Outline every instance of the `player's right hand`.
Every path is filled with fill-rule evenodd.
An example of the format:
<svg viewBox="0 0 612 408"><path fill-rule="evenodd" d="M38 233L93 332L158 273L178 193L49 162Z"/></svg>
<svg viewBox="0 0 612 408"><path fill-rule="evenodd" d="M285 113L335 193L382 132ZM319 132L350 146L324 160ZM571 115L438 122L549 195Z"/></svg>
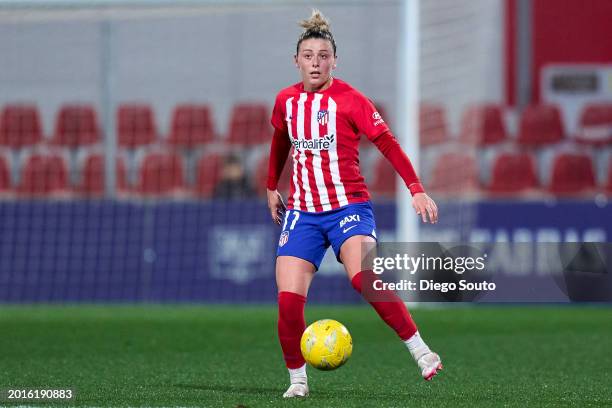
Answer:
<svg viewBox="0 0 612 408"><path fill-rule="evenodd" d="M267 197L268 205L272 219L276 224L280 225L282 222L286 208L281 195L277 190L271 190L267 189Z"/></svg>

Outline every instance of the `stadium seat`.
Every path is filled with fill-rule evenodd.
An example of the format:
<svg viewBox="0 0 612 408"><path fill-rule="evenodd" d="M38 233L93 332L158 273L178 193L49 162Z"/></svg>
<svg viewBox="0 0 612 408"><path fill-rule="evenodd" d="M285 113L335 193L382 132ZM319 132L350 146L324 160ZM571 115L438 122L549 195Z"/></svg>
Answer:
<svg viewBox="0 0 612 408"><path fill-rule="evenodd" d="M231 145L239 145L243 146L263 143L271 140L273 129L270 123L270 119L267 106L262 103L242 103L234 106L231 116L229 131L227 142Z"/></svg>
<svg viewBox="0 0 612 408"><path fill-rule="evenodd" d="M443 193L449 193L472 192L478 189L479 185L478 170L476 160L474 156L466 153L459 153L450 152L439 155L434 165L429 182L426 186L426 188Z"/></svg>
<svg viewBox="0 0 612 408"><path fill-rule="evenodd" d="M128 148L134 148L151 144L157 140L157 134L153 111L150 106L146 105L130 104L123 104L118 109L117 121L118 143L121 147Z"/></svg>
<svg viewBox="0 0 612 408"><path fill-rule="evenodd" d="M66 162L62 156L53 154L45 155L36 153L28 157L22 168L20 182L17 190L21 195L36 196L64 192L68 191L68 167Z"/></svg>
<svg viewBox="0 0 612 408"><path fill-rule="evenodd" d="M507 133L502 113L501 107L493 104L485 104L471 107L464 113L462 118L460 140L465 143L481 146L496 144L506 141L507 137Z"/></svg>
<svg viewBox="0 0 612 408"><path fill-rule="evenodd" d="M576 153L561 153L554 158L553 162L551 179L549 187L549 191L558 195L570 195L590 192L596 187L595 174L592 160L588 155Z"/></svg>
<svg viewBox="0 0 612 408"><path fill-rule="evenodd" d="M101 154L92 154L86 157L85 162L81 171L81 182L75 189L78 193L89 196L102 196L105 192L105 157ZM118 191L128 191L127 174L125 163L122 158L118 158L116 162L116 187Z"/></svg>
<svg viewBox="0 0 612 408"><path fill-rule="evenodd" d="M259 195L265 196L266 192L269 161L269 156L265 155L257 164L255 174L254 184L256 191ZM278 191L284 194L288 193L290 189L290 179L292 171L292 161L291 157L288 157L279 180Z"/></svg>
<svg viewBox="0 0 612 408"><path fill-rule="evenodd" d="M206 105L193 105L185 104L183 105L178 105L174 110L172 118L171 130L168 140L169 144L179 147L191 148L208 143L214 140L215 136L214 127L211 117L210 108Z"/></svg>
<svg viewBox="0 0 612 408"><path fill-rule="evenodd" d="M11 178L10 165L8 161L4 156L0 156L0 191L7 191L11 189Z"/></svg>
<svg viewBox="0 0 612 408"><path fill-rule="evenodd" d="M370 187L372 191L376 196L380 196L388 198L395 196L397 188L396 183L396 171L385 157L379 154L373 166L373 181Z"/></svg>
<svg viewBox="0 0 612 408"><path fill-rule="evenodd" d="M538 188L538 181L536 171L535 161L531 155L527 153L501 153L494 161L492 172L492 180L488 188L488 192L499 194L510 194L524 192Z"/></svg>
<svg viewBox="0 0 612 408"><path fill-rule="evenodd" d="M602 103L587 104L582 112L579 123L579 127L576 139L578 142L597 145L612 143L612 103Z"/></svg>
<svg viewBox="0 0 612 408"><path fill-rule="evenodd" d="M13 148L20 148L28 146L33 146L42 141L43 137L41 124L38 109L33 105L7 105L2 111L0 118L0 145L7 146Z"/></svg>
<svg viewBox="0 0 612 408"><path fill-rule="evenodd" d="M564 137L564 133L560 110L556 105L546 105L531 105L525 108L520 118L519 128L517 141L519 145L535 147L554 144L562 141Z"/></svg>
<svg viewBox="0 0 612 408"><path fill-rule="evenodd" d="M96 113L93 107L89 105L65 105L60 110L57 116L54 136L52 142L54 144L73 148L95 144L100 141L100 131Z"/></svg>
<svg viewBox="0 0 612 408"><path fill-rule="evenodd" d="M139 180L136 192L145 195L162 195L174 193L181 191L185 188L184 173L184 166L183 161L180 155L173 153L157 152L153 152L148 154L143 158L139 173Z"/></svg>
<svg viewBox="0 0 612 408"><path fill-rule="evenodd" d="M419 117L419 126L420 142L421 146L427 146L444 143L449 140L447 124L445 113L443 107L438 105L433 105L425 104L420 106Z"/></svg>
<svg viewBox="0 0 612 408"><path fill-rule="evenodd" d="M220 179L223 166L223 157L219 154L208 154L201 157L198 161L196 167L196 182L194 190L197 195L201 197L208 198L212 196L214 190Z"/></svg>

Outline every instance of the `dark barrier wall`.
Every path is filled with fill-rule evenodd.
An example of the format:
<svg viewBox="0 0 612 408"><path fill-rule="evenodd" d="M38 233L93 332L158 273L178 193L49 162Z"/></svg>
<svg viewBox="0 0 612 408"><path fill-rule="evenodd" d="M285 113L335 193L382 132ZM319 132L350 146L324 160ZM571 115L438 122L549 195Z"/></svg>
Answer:
<svg viewBox="0 0 612 408"><path fill-rule="evenodd" d="M0 302L17 303L50 302L273 302L277 298L274 277L274 254L280 229L270 222L267 207L262 202L174 202L156 203L69 201L65 202L9 201L0 203ZM552 240L590 240L609 241L612 236L612 205L597 206L591 203L571 202L549 205L545 203L483 202L467 205L475 217L464 224L458 223L453 213L466 212L466 204L441 204L442 214L447 214L438 226L425 228L424 235L431 241L450 237L454 240ZM331 259L319 271L309 294L309 302L355 302L359 300L338 265ZM395 203L375 205L379 236L383 239L392 239L395 216Z"/></svg>

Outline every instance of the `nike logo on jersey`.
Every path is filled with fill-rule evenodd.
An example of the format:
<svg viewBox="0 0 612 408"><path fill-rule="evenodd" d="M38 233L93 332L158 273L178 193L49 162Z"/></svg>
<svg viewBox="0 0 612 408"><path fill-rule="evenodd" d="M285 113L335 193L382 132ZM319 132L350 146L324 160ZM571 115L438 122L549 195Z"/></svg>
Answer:
<svg viewBox="0 0 612 408"><path fill-rule="evenodd" d="M343 233L345 233L352 229L353 228L357 226L358 225L353 225L347 228L343 229Z"/></svg>

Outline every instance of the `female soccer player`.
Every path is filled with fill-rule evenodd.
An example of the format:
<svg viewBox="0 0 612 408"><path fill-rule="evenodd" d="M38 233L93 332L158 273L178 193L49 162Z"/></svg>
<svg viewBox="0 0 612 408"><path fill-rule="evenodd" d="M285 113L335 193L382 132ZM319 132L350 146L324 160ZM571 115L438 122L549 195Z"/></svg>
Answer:
<svg viewBox="0 0 612 408"><path fill-rule="evenodd" d="M425 192L408 158L371 102L349 84L331 76L336 64L336 45L327 20L318 10L313 10L312 17L300 23L304 30L298 40L294 62L301 75L301 82L284 89L277 95L271 121L275 129L271 147L267 188L268 204L273 220L282 226L277 252L276 275L278 290L278 334L290 379L290 386L283 396L287 398L308 396L308 390L305 362L300 351L300 339L305 329L304 310L308 289L327 249L331 245L338 260L342 263L355 290L362 293L362 282L373 272L362 269L361 243L376 241L376 227L367 189L358 166L359 134L364 133L392 164L405 182L413 197L413 206L424 222L437 222L437 206ZM425 379L430 380L442 367L440 357L431 351L422 339L404 303L392 292L379 295L394 301L369 301L375 310L405 343ZM290 196L286 207L277 189L278 180L290 150L293 145L293 170Z"/></svg>

